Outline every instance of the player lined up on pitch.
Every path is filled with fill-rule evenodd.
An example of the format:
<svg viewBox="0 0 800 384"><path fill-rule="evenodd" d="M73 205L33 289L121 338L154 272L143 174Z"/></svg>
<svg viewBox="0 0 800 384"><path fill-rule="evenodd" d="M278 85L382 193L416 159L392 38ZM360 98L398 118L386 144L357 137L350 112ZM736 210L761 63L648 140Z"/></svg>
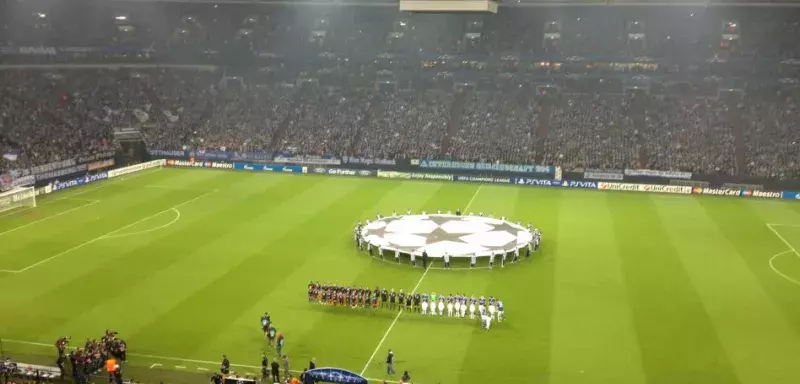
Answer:
<svg viewBox="0 0 800 384"><path fill-rule="evenodd" d="M502 323L504 319L504 307L503 302L491 296L487 299L483 296L478 297L462 294L412 293L407 294L400 290L376 288L372 290L367 288L341 286L333 284L321 284L317 282L311 282L308 286L308 297L309 303L345 307L356 309L373 309L404 310L430 316L437 315L443 317L446 313L447 317L475 319L479 316L485 329L488 329L492 319Z"/></svg>

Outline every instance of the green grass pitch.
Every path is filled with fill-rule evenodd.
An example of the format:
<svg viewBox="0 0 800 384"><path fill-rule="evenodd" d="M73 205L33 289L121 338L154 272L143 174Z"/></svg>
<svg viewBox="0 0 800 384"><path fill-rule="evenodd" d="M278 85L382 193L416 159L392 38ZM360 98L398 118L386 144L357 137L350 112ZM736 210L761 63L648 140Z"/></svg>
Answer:
<svg viewBox="0 0 800 384"><path fill-rule="evenodd" d="M37 208L0 214L0 309L0 335L6 355L54 364L56 337L71 334L74 345L111 327L128 341L131 355L128 375L174 382L197 382L216 370L221 354L226 353L239 373L257 372L262 350L272 357L258 328L259 315L268 310L287 340L285 349L295 370L301 370L315 356L320 366L339 366L375 379L400 380L385 375L384 357L388 348L395 350L398 371L409 370L416 383L442 383L775 384L800 382L800 255L791 249L800 249L800 204L753 199L659 195L502 186L194 170L165 169L145 172L43 197ZM529 260L506 268L455 271L431 270L379 262L353 249L352 224L380 212L466 208L470 211L492 212L538 225L544 233L543 248ZM471 321L420 317L414 314L366 313L308 305L305 286L311 280L422 291L459 292L498 296L506 303L506 321L486 333Z"/></svg>

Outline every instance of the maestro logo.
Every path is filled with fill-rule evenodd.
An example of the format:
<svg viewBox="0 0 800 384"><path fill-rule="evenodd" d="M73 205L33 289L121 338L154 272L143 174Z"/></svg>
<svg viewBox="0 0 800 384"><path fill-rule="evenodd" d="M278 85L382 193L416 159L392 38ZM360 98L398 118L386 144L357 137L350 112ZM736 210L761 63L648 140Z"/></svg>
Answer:
<svg viewBox="0 0 800 384"><path fill-rule="evenodd" d="M749 197L753 195L753 191L749 190L744 190L742 193L743 196Z"/></svg>
<svg viewBox="0 0 800 384"><path fill-rule="evenodd" d="M697 194L702 194L703 192L703 188L701 187L695 187L692 189L692 193Z"/></svg>

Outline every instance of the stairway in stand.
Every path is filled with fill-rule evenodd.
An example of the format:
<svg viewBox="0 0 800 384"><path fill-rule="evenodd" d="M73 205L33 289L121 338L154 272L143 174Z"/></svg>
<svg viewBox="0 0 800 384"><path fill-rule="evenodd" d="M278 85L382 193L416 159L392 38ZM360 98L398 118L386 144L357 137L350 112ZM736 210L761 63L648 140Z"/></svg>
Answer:
<svg viewBox="0 0 800 384"><path fill-rule="evenodd" d="M553 111L553 101L542 101L540 104L540 110L536 117L535 121L531 121L531 133L533 138L534 160L535 164L544 164L544 144L551 128L551 119Z"/></svg>
<svg viewBox="0 0 800 384"><path fill-rule="evenodd" d="M362 123L358 128L350 143L348 150L350 156L356 155L357 149L365 130L370 129L371 121L372 117L380 117L383 112L383 104L380 95L376 94L371 97L369 105L365 109L363 113Z"/></svg>
<svg viewBox="0 0 800 384"><path fill-rule="evenodd" d="M460 130L462 113L466 102L467 92L457 92L453 101L450 107L450 117L447 126L447 130L446 134L443 138L440 150L440 155L445 156L449 155L453 137L457 135L458 131Z"/></svg>
<svg viewBox="0 0 800 384"><path fill-rule="evenodd" d="M745 171L745 165L746 147L743 132L743 121L741 117L741 111L738 107L730 106L726 116L734 136L735 157L736 175L742 175ZM765 119L763 123L768 124L772 121Z"/></svg>
<svg viewBox="0 0 800 384"><path fill-rule="evenodd" d="M291 122L296 116L296 112L301 108L303 101L301 94L299 91L294 96L292 102L290 103L289 110L285 118L281 122L275 132L270 145L270 149L274 151L280 150L280 144Z"/></svg>

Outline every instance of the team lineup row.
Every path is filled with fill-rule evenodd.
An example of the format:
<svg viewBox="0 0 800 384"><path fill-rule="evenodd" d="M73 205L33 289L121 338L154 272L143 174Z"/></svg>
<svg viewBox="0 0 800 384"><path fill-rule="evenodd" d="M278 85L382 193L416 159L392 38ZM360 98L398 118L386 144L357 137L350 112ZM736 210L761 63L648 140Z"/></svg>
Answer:
<svg viewBox="0 0 800 384"><path fill-rule="evenodd" d="M393 289L377 288L373 290L367 288L338 286L334 284L323 284L311 282L308 287L308 303L356 308L383 308L393 310L406 310L424 315L435 315L462 318L476 319L476 315L480 315L483 321L485 317L502 322L504 318L504 303L491 296L489 298L472 296L468 298L465 294L447 295L434 293L404 293L402 289L397 292Z"/></svg>

